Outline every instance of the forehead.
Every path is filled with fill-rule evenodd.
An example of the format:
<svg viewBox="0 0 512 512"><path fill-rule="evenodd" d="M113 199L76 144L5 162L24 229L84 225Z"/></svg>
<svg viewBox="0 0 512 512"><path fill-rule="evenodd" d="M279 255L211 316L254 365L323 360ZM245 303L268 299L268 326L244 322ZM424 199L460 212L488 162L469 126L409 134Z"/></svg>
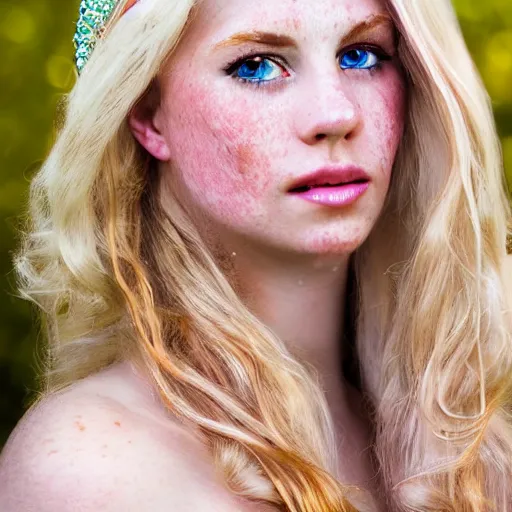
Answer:
<svg viewBox="0 0 512 512"><path fill-rule="evenodd" d="M292 32L311 31L320 32L326 29L335 27L346 28L373 15L387 12L383 0L199 0L197 5L192 29L201 29L202 34L228 34L244 28L273 29L287 30Z"/></svg>

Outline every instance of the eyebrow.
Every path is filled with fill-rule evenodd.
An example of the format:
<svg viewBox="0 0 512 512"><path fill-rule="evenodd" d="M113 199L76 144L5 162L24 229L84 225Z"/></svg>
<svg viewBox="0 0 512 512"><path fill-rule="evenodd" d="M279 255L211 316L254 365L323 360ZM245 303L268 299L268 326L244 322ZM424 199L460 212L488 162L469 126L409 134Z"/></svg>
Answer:
<svg viewBox="0 0 512 512"><path fill-rule="evenodd" d="M268 32L254 31L237 33L224 40L214 45L213 49L225 48L249 42L254 43L277 47L292 47L296 46L295 40L288 36ZM378 27L387 25L394 28L394 24L391 17L386 14L376 14L360 22L350 29L350 31L342 37L341 45L346 45L370 31Z"/></svg>

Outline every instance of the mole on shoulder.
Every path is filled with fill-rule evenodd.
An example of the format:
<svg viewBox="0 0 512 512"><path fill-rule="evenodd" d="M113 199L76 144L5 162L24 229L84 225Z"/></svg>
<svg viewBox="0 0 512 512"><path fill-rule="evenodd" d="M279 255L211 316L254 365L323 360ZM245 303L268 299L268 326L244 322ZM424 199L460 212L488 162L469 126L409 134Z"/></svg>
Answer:
<svg viewBox="0 0 512 512"><path fill-rule="evenodd" d="M79 421L75 421L75 425L79 428L78 429L82 431L85 430L86 427L80 422Z"/></svg>

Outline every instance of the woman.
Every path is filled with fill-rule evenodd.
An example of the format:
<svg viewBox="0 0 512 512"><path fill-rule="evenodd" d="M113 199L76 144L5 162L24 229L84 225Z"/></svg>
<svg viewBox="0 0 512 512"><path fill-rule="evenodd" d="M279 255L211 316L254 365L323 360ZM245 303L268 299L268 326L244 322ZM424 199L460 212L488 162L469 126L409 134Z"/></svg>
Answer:
<svg viewBox="0 0 512 512"><path fill-rule="evenodd" d="M506 199L500 153L488 98L465 47L450 2L423 0L322 0L318 1L142 0L116 3L113 14L105 16L94 52L79 38L79 79L68 99L66 119L50 155L31 186L32 225L16 260L23 295L43 308L50 343L42 395L16 429L4 451L0 489L1 510L126 510L455 511L512 510L511 331L504 288L506 223L511 211Z"/></svg>

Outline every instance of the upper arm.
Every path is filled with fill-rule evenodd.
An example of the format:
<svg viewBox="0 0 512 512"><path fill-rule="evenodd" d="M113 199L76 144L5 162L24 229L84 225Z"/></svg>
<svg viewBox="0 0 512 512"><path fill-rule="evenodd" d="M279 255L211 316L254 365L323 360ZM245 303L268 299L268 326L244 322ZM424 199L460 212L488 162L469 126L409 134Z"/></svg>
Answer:
<svg viewBox="0 0 512 512"><path fill-rule="evenodd" d="M54 401L31 413L18 425L5 448L0 461L0 511L5 512L95 512L99 510L107 512L141 512L149 510L156 512L213 510L211 494L216 492L205 474L201 459L193 456L194 447L184 435L172 429L162 434L161 428L155 429L113 409L87 403L60 404Z"/></svg>

